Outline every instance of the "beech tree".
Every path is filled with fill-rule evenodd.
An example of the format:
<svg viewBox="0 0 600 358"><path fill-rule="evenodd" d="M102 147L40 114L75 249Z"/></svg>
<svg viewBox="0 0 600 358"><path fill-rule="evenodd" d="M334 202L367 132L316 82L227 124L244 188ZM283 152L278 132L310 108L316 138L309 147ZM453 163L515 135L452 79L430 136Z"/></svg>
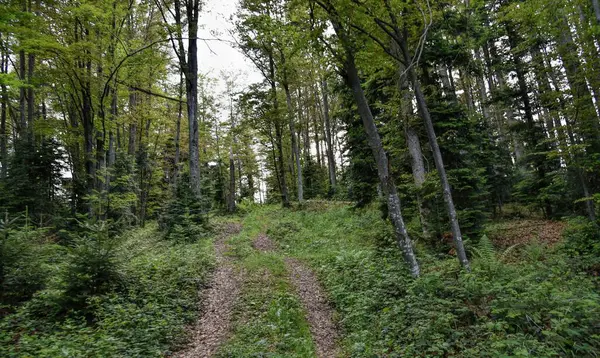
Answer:
<svg viewBox="0 0 600 358"><path fill-rule="evenodd" d="M177 57L180 69L184 76L186 86L186 102L189 136L189 158L190 186L195 196L199 199L201 194L199 128L197 114L198 108L198 22L201 5L201 0L195 0L166 2L155 0L156 4L164 21L173 50ZM187 41L187 48L183 43ZM174 24L170 25L172 20Z"/></svg>
<svg viewBox="0 0 600 358"><path fill-rule="evenodd" d="M173 0L52 2L5 1L0 18L0 208L11 213L27 212L37 222L85 214L89 219L138 225L157 218L170 235L179 221L201 226L210 211L233 211L243 201L280 202L285 208L309 200L351 200L358 209L382 200L381 216L391 221L397 241L413 276L420 273L415 251L423 249L456 256L463 268L470 269L463 238L475 245L483 235L486 221L510 214L551 219L580 215L596 223L600 188L600 94L598 1L435 1L273 0L242 0L229 35L262 76L261 82L244 86L238 75L230 76L227 103L215 94L215 80L203 72L198 60L199 25L202 2Z"/></svg>

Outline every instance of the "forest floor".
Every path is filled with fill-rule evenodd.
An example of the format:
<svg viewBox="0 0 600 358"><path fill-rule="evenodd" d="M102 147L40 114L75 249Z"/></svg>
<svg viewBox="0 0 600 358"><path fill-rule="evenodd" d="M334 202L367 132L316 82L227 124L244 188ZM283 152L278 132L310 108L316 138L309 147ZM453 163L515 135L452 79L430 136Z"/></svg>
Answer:
<svg viewBox="0 0 600 358"><path fill-rule="evenodd" d="M518 244L528 244L534 242L543 243L551 246L560 242L566 225L565 221L557 221L537 219L513 219L499 222L488 225L487 229L491 240L500 247L507 247Z"/></svg>
<svg viewBox="0 0 600 358"><path fill-rule="evenodd" d="M300 260L286 256L263 230L257 234L250 228L251 234L241 233L253 238L250 242L253 252L249 253L284 263L287 277L282 276L280 271L276 273L280 282L273 286L273 273L267 268L257 276L254 260L244 262L243 257L234 253L231 249L231 240L243 230L241 223L226 221L218 224L216 229L219 233L215 242L216 267L207 288L203 289L200 293L201 300L198 320L194 325L189 327L188 343L172 356L179 358L196 357L211 357L221 355L232 356L223 352L228 351L227 342L237 340L248 324L252 324L248 314L260 314L260 309L269 310L268 305L272 304L267 299L258 311L252 297L254 290L263 290L262 294L286 297L296 306L288 309L303 328L309 327L300 331L303 343L299 351L301 356L315 356L319 358L333 358L339 356L337 342L339 335L332 308L325 293L315 273ZM252 340L260 342L261 338L247 336L244 340ZM276 352L277 347L267 347L267 351ZM276 316L281 316L282 312L281 308L276 311ZM276 337L273 342L277 345L281 344ZM254 275L250 274L246 271L254 271ZM241 353L234 353L235 357Z"/></svg>
<svg viewBox="0 0 600 358"><path fill-rule="evenodd" d="M166 241L155 222L103 243L92 239L71 249L46 240L45 233L13 232L5 244L18 257L5 284L24 289L14 284L45 277L44 286L27 301L8 307L0 318L0 357L174 357L365 358L426 357L571 356L600 356L600 261L597 226L577 217L562 221L547 221L536 218L506 218L490 222L465 242L473 271L463 272L446 241L432 245L420 238L417 224L409 223L421 269L421 276L415 280L409 275L389 224L383 221L376 206L359 209L345 203L320 201L288 209L273 205L240 207L239 216L212 216L215 236L208 233L194 240L172 238ZM85 297L88 305L78 311L58 311L71 296L69 282L84 283L90 272L90 262L111 274L115 283L100 294Z"/></svg>
<svg viewBox="0 0 600 358"><path fill-rule="evenodd" d="M220 233L215 242L217 265L209 286L202 295L202 303L197 325L190 328L190 342L174 357L280 357L303 358L429 356L514 356L526 352L534 356L549 356L568 351L595 353L597 348L594 327L600 317L600 298L597 293L598 283L595 278L577 273L564 251L566 222L531 219L513 219L488 223L483 232L490 240L477 241L469 247L473 273L461 275L455 257L428 249L417 240L417 250L422 268L422 278L410 280L389 228L374 209L356 210L343 203L310 203L301 208L286 210L273 206L251 208L240 217L214 218ZM569 335L572 343L566 345L561 337ZM572 321L564 326L559 325L567 316Z"/></svg>

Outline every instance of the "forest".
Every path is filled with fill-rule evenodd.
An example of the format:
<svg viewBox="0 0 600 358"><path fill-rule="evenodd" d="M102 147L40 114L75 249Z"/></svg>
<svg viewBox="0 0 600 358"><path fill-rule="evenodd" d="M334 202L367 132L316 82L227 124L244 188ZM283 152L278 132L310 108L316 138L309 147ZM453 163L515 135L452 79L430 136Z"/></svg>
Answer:
<svg viewBox="0 0 600 358"><path fill-rule="evenodd" d="M204 0L0 0L0 357L463 357L600 357L600 0ZM231 59L218 46L229 48L244 59L216 71L208 67L207 55L224 64ZM210 10L221 3L229 11L224 15Z"/></svg>

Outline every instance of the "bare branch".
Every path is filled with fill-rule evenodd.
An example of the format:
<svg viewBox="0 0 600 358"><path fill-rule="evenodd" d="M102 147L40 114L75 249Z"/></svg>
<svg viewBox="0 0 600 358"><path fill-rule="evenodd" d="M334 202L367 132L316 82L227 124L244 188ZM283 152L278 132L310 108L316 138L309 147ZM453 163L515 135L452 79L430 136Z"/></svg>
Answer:
<svg viewBox="0 0 600 358"><path fill-rule="evenodd" d="M165 99L176 102L182 103L186 103L186 101L171 97L167 95L160 93L154 92L150 90L138 87L124 82L119 80L115 80L116 83L123 85L140 92L153 96Z"/></svg>

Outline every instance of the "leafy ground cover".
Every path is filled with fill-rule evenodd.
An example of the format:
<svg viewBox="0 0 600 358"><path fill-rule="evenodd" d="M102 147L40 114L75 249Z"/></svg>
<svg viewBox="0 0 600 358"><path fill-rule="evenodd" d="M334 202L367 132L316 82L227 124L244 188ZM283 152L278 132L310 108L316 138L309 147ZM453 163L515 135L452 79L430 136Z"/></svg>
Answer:
<svg viewBox="0 0 600 358"><path fill-rule="evenodd" d="M289 259L314 271L334 309L339 338L337 350L341 357L455 356L470 357L532 356L539 357L571 356L590 357L600 355L600 283L597 276L599 251L597 227L582 219L573 219L546 229L552 239L540 240L541 234L526 236L530 229L505 223L492 223L485 228L483 238L465 243L472 261L472 273L462 272L454 256L429 249L423 242L417 241L417 250L421 259L422 277L413 280L408 273L388 225L382 221L376 208L354 209L347 204L318 202L284 210L277 206L248 207L242 219L242 231L227 240L222 253L243 279L239 296L235 301L230 331L215 356L221 357L316 357L317 350L305 306L290 276ZM165 239L154 223L111 239L90 227L88 233L59 244L43 231L12 230L2 240L2 302L0 322L0 356L15 357L157 357L167 355L186 339L185 326L198 318L198 290L204 287L215 264L213 239ZM515 246L499 240L512 237L511 230L524 233ZM237 218L213 218L213 222L231 221Z"/></svg>
<svg viewBox="0 0 600 358"><path fill-rule="evenodd" d="M0 357L161 357L183 337L184 326L196 317L198 290L204 283L213 264L212 243L210 239L200 239L192 243L165 241L154 223L144 228L130 231L114 239L108 239L101 235L75 241L69 245L59 245L49 241L43 233L12 232L8 237L15 242L4 242L4 247L20 251L19 257L5 265L4 286L5 292L17 292L13 287L9 290L7 285L24 286L20 293L31 292L24 301L4 304L0 324ZM37 287L28 287L32 277L36 277Z"/></svg>
<svg viewBox="0 0 600 358"><path fill-rule="evenodd" d="M505 248L514 245L525 245L534 242L551 245L562 242L563 233L567 225L565 221L556 221L536 219L522 219L518 220L508 220L495 223L489 224L487 228L487 234L496 246Z"/></svg>
<svg viewBox="0 0 600 358"><path fill-rule="evenodd" d="M526 242L510 250L495 248L490 239L482 238L477 245L467 245L473 259L471 273L461 272L454 257L429 254L424 246L418 248L424 275L415 281L409 277L387 226L382 222L376 209L355 210L343 205L326 206L319 204L300 211L275 212L268 207L249 214L245 221L259 221L268 228L267 233L289 255L309 263L318 273L339 315L339 320L344 332L343 346L348 357L453 356L471 357L494 356L597 356L600 351L600 299L597 279L584 270L578 255L573 255L571 235L551 247L535 241ZM581 236L584 229L575 231Z"/></svg>

